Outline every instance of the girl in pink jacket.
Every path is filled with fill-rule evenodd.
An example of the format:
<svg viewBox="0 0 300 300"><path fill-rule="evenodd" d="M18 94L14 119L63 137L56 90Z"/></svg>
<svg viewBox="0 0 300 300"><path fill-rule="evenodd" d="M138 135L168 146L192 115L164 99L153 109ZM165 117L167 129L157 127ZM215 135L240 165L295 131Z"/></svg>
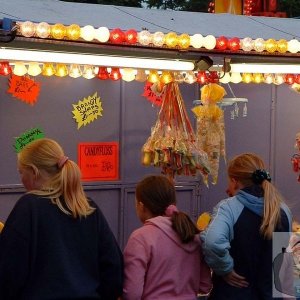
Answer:
<svg viewBox="0 0 300 300"><path fill-rule="evenodd" d="M136 207L137 215L144 224L142 227L134 231L130 236L124 252L125 270L125 279L123 293L123 300L170 300L192 300L196 299L199 293L207 294L211 288L211 275L210 270L204 261L201 250L201 246L197 228L188 215L177 210L176 205L175 187L167 177L159 175L145 177L136 187Z"/></svg>

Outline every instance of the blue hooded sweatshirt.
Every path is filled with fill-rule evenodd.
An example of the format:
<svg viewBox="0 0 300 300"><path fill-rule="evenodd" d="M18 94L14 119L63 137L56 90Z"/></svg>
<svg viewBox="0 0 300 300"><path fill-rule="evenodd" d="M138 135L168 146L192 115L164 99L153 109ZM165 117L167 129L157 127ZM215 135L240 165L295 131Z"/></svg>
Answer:
<svg viewBox="0 0 300 300"><path fill-rule="evenodd" d="M213 269L213 289L209 299L259 300L272 299L272 240L266 239L260 234L264 205L263 190L258 186L252 186L239 191L235 196L226 199L222 201L214 208L213 217L211 222L205 231L201 233L201 238L206 262ZM223 276L234 269L237 274L245 277L249 284L248 288L237 288L228 284L223 280ZM281 214L280 223L276 226L275 231L280 232L287 232L291 230L291 214L287 206L283 203L281 207Z"/></svg>

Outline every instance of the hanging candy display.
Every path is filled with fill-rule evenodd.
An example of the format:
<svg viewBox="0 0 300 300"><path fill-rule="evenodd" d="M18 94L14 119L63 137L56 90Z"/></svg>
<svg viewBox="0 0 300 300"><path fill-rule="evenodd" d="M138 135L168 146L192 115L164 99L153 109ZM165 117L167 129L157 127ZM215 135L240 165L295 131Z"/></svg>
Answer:
<svg viewBox="0 0 300 300"><path fill-rule="evenodd" d="M209 162L212 180L212 184L217 184L220 156L225 157L225 136L224 113L217 103L221 101L226 93L223 87L215 83L211 83L201 87L201 105L195 106L192 110L197 118L197 127L196 132L198 148L203 149L208 155ZM208 176L204 179L208 182Z"/></svg>
<svg viewBox="0 0 300 300"><path fill-rule="evenodd" d="M300 133L299 131L296 135L296 138L295 149L297 149L298 153L294 154L291 159L293 170L294 172L299 173L300 171ZM297 178L298 182L300 182L300 173Z"/></svg>
<svg viewBox="0 0 300 300"><path fill-rule="evenodd" d="M187 114L185 106L177 83L173 82L166 85L162 104L156 124L153 128L150 136L142 148L142 164L146 166L152 165L161 168L163 173L171 177L176 175L195 176L198 172L206 178L210 171L207 153L197 146L194 132Z"/></svg>

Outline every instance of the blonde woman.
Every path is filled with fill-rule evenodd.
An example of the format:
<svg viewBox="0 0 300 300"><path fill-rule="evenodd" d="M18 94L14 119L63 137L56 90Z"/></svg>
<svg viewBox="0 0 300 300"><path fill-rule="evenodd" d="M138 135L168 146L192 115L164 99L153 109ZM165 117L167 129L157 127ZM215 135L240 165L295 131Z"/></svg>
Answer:
<svg viewBox="0 0 300 300"><path fill-rule="evenodd" d="M122 254L104 216L95 203L87 199L80 181L81 175L77 164L66 156L58 143L50 139L39 139L28 144L18 155L18 167L22 183L28 192L21 197L13 209L6 222L0 238L0 299L18 300L53 299L116 299L122 294Z"/></svg>
<svg viewBox="0 0 300 300"><path fill-rule="evenodd" d="M208 227L201 235L203 243L203 249L206 261L213 271L213 289L209 298L218 300L227 299L259 300L272 299L272 232L286 232L291 231L291 215L281 196L272 183L269 173L266 171L264 163L260 157L252 153L244 153L233 158L228 165L228 186L227 193L231 196L220 202L215 208L212 220Z"/></svg>

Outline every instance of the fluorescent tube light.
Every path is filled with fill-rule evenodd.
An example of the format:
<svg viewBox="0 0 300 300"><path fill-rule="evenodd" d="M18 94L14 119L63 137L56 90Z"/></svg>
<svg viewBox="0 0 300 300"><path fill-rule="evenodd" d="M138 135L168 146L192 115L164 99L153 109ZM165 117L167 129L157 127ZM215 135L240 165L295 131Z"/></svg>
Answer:
<svg viewBox="0 0 300 300"><path fill-rule="evenodd" d="M42 62L72 64L89 65L128 68L156 69L159 70L189 71L194 70L194 63L191 61L184 61L172 59L157 59L133 57L111 56L106 55L84 54L75 53L55 52L35 50L10 49L2 47L0 50L0 60L9 60L26 61L33 62L31 61Z"/></svg>
<svg viewBox="0 0 300 300"><path fill-rule="evenodd" d="M258 64L252 63L232 63L230 64L231 68L231 72L238 73L269 73L290 74L300 74L300 63L299 65L293 64L275 64L261 63L263 64L256 63Z"/></svg>

